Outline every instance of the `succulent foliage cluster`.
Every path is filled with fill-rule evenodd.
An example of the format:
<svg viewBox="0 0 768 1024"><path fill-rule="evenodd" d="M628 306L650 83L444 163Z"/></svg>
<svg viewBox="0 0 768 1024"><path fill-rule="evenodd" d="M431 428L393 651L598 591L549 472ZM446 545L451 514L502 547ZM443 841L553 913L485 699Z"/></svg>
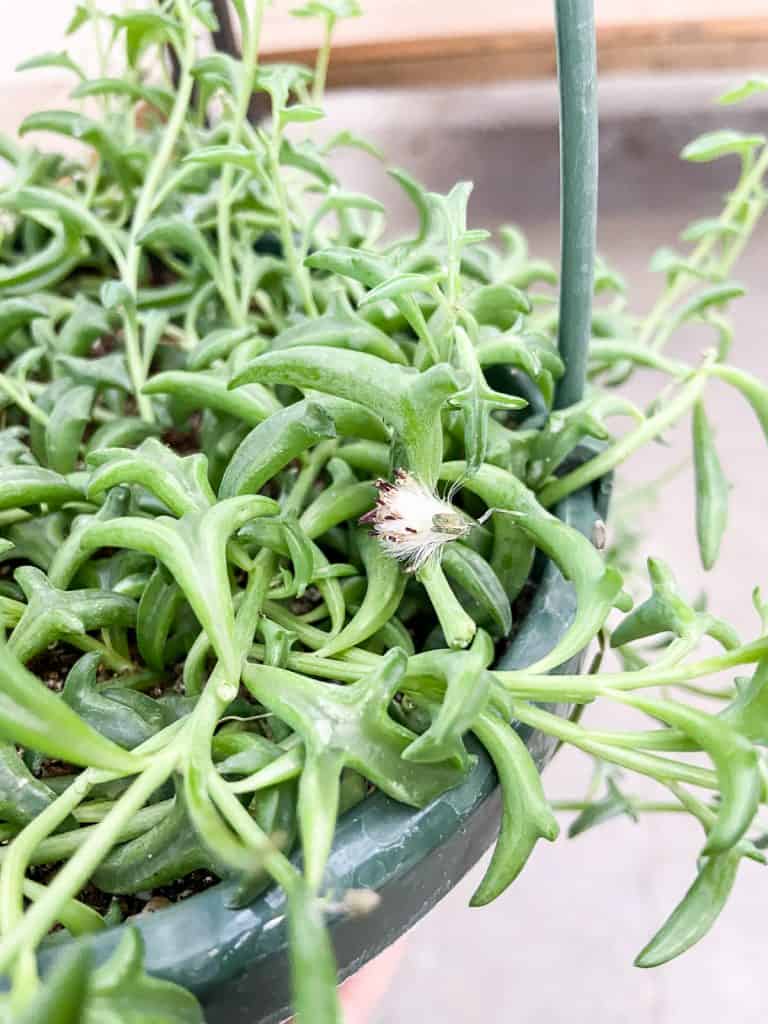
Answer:
<svg viewBox="0 0 768 1024"><path fill-rule="evenodd" d="M737 153L741 174L720 215L688 227L686 255L662 249L655 262L665 281L659 302L644 319L629 312L619 277L598 265L587 398L573 407L552 411L563 366L557 350L556 273L529 255L520 232L502 228L497 241L467 224L468 183L438 196L397 169L389 172L414 205L418 228L408 237L388 241L382 204L341 186L332 166L336 149L353 146L380 160L377 150L346 131L321 143L302 136L302 124L320 121L331 31L338 18L358 13L351 0L311 0L298 14L320 19L324 41L315 70L257 62L263 2L235 0L243 57L205 50L214 15L205 0L169 0L154 7L107 17L91 3L77 4L69 32L96 31L104 67L93 79L65 52L36 57L24 67L61 66L73 75L72 107L28 116L17 140L0 139L0 369L0 737L0 968L11 980L0 1011L8 1021L95 1021L133 1019L143 1005L168 1023L202 1019L192 995L142 972L140 940L129 930L114 959L94 973L82 952L66 954L45 986L37 976L38 947L120 923L120 897L160 889L199 871L233 881L234 901L245 904L274 882L285 892L296 1017L304 1024L339 1021L333 955L324 924L333 882L324 872L338 817L375 787L404 804L421 808L463 779L473 763L464 739L474 733L495 763L505 796L500 836L474 903L487 903L513 882L539 838L555 839L558 826L515 722L535 727L610 766L604 794L586 802L572 831L644 806L622 790L617 768L652 778L703 827L705 842L694 885L639 958L646 967L675 957L707 931L724 902L743 857L762 862L759 811L766 798L764 745L768 739L768 608L756 597L760 626L745 644L727 624L684 599L664 565L650 563L652 594L633 611L618 567L554 513L561 500L607 475L632 452L691 414L697 484L696 517L703 566L715 562L726 521L727 487L703 403L707 387L718 379L741 391L768 434L768 389L727 361L732 335L724 310L742 291L729 272L765 207L768 151L761 136L722 132L699 138L682 155L700 161ZM553 561L576 590L576 617L555 647L537 663L512 672L493 669L522 612L524 591L537 550ZM377 482L416 486L400 510L426 500L433 549L405 572L392 546L414 526L406 519L383 545ZM541 703L587 704L597 698L626 704L655 724L632 731L603 733L553 713ZM610 636L627 669L598 676L548 675L604 632L614 607L626 613ZM714 345L694 367L666 352L676 329L691 320L710 326ZM614 389L642 368L662 375L659 399L644 411ZM742 666L713 714L684 697L701 679ZM246 118L254 92L268 98L272 113L262 125ZM38 131L66 137L62 152L31 145ZM617 437L606 422L617 415L635 422ZM95 908L94 892L116 897L104 914ZM665 642L641 653L637 644L650 636ZM766 86L754 79L731 102Z"/></svg>

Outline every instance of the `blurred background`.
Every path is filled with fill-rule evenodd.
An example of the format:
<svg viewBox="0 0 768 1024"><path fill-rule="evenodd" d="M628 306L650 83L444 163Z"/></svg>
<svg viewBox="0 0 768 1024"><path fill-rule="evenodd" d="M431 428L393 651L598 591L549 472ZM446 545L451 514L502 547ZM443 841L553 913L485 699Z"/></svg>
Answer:
<svg viewBox="0 0 768 1024"><path fill-rule="evenodd" d="M372 1024L568 1021L578 1024L715 1024L732 1019L748 1024L765 1020L764 978L768 908L768 872L744 862L731 902L713 932L683 959L651 972L636 970L631 961L692 881L701 837L695 826L670 815L633 822L620 818L572 841L540 846L512 890L488 909L471 911L466 907L481 870L477 869L413 931L395 981ZM445 191L459 178L475 181L470 217L475 227L514 222L525 228L533 253L556 261L558 246L557 104L550 0L447 2L366 0L366 17L342 24L331 70L324 135L347 127L378 144L392 164L403 166L433 189ZM768 93L736 108L718 108L713 99L751 72L768 71L768 0L644 0L598 0L601 126L600 254L626 277L632 311L649 310L663 282L647 268L656 247L676 244L679 232L693 218L717 215L723 195L735 181L736 163L682 164L678 152L693 135L719 127L765 132L768 128ZM722 463L734 487L729 528L717 568L705 576L699 564L694 535L692 469L680 459L687 450L687 424L625 466L618 488L634 487L678 466L655 507L631 511L631 527L644 529L643 551L670 561L689 595L707 592L711 609L750 636L757 622L749 598L755 584L768 588L768 451L749 410L729 392L713 387L709 405ZM29 55L62 48L75 0L27 0L15 6L0 36L0 130L10 132L34 108L64 106L73 83L65 71L12 72ZM733 361L765 378L768 374L768 225L763 224L734 274L749 290L732 308L736 331ZM288 17L293 3L278 2L267 12L265 50L279 59L312 56L317 25ZM395 229L405 227L411 212L373 159L349 150L340 173L347 187L386 199ZM580 755L566 751L546 770L546 789L556 799L580 798L590 770ZM711 338L694 331L679 334L672 350L694 361ZM89 42L76 36L71 51L88 62L96 59ZM652 398L656 380L637 380L637 399Z"/></svg>

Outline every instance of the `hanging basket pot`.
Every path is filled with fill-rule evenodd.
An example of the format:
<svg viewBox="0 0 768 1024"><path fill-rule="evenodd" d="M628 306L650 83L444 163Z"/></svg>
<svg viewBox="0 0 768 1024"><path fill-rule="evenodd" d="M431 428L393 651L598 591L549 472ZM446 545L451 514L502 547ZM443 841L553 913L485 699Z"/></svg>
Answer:
<svg viewBox="0 0 768 1024"><path fill-rule="evenodd" d="M377 908L363 917L339 917L331 928L341 979L350 975L402 935L456 885L487 849L499 828L500 792L493 766L479 744L470 745L477 761L464 782L421 810L412 810L377 791L340 819L326 875L330 889L371 888L382 897ZM290 1015L289 969L283 894L274 887L244 909L230 907L231 885L222 883L169 908L130 920L145 939L147 971L192 989L202 1000L209 1024L275 1024ZM561 117L561 278L559 348L567 369L557 393L557 407L568 406L582 397L590 324L595 235L597 140L594 29L590 0L559 0L556 6ZM553 564L542 558L533 569L530 607L496 667L507 669L525 667L549 652L566 632L575 612L575 592ZM559 517L588 537L596 520L606 515L608 480L567 497L555 511ZM520 732L540 771L554 753L557 741L522 727ZM124 929L122 925L86 940L102 962L116 949ZM236 45L221 3L217 45L230 50ZM41 953L41 967L47 969L67 943L49 947ZM579 671L581 656L574 657L558 670L571 673Z"/></svg>

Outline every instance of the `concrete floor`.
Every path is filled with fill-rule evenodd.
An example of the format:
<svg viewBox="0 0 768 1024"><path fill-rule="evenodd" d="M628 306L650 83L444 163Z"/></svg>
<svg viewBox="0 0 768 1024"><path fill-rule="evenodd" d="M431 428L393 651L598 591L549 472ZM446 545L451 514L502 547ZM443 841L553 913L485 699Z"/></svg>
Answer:
<svg viewBox="0 0 768 1024"><path fill-rule="evenodd" d="M710 935L682 959L650 972L633 968L632 960L690 884L702 835L695 825L671 816L643 819L639 825L620 819L574 840L541 845L512 889L488 909L471 910L466 906L483 868L479 867L412 932L406 956L374 1024L402 1024L416 1020L446 1024L565 1021L575 1024L714 1024L733 1019L749 1024L765 1020L764 969L768 912L768 875L752 862L744 865L727 909ZM651 253L660 244L675 244L677 232L693 217L714 215L734 167L677 166L676 154L690 136L715 124L734 124L733 111L709 112L702 100L716 93L715 82L666 80L607 83L603 90L606 116L601 149L602 206L599 235L601 252L630 281L635 311L649 309L660 285L646 270ZM513 217L527 229L533 252L554 257L557 251L555 142L551 94L539 86L486 94L487 103L507 112L501 120L479 114L474 124L464 118L470 101L432 98L438 121L414 125L396 99L385 99L368 131L407 166L434 187L444 188L457 177L476 180L473 223L493 224ZM691 595L706 587L712 610L729 618L748 636L757 626L749 595L755 583L768 587L768 534L764 527L768 482L768 450L749 409L725 388L715 386L707 400L722 460L734 488L729 529L717 568L705 577L698 563L693 527L692 474L688 466L667 488L660 506L646 517L646 552L668 560ZM748 296L732 307L737 329L732 361L765 377L768 373L765 324L768 319L768 226L763 225L735 276L749 287ZM688 427L670 433L671 450L657 445L634 458L622 475L633 483L651 479L678 462L688 443ZM579 798L589 771L584 756L564 750L546 772L546 789L553 799ZM694 330L674 346L679 355L694 359L710 339ZM764 109L736 117L741 126L766 126ZM523 127L513 133L515 99L523 113ZM653 379L638 382L644 399L653 393ZM591 711L587 720L593 724L611 713ZM483 93L477 92L473 109L483 111ZM346 121L359 105L349 98Z"/></svg>

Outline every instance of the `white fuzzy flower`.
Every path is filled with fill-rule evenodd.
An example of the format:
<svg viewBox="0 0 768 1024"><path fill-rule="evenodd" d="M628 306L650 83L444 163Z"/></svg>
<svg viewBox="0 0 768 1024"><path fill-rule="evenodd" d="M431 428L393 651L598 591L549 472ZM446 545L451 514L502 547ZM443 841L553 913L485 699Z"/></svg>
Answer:
<svg viewBox="0 0 768 1024"><path fill-rule="evenodd" d="M389 556L406 563L407 572L415 572L446 543L464 536L471 530L473 523L449 502L440 498L409 472L399 468L395 475L395 483L379 479L376 483L379 494L377 502L373 509L361 517L360 522L369 525Z"/></svg>

